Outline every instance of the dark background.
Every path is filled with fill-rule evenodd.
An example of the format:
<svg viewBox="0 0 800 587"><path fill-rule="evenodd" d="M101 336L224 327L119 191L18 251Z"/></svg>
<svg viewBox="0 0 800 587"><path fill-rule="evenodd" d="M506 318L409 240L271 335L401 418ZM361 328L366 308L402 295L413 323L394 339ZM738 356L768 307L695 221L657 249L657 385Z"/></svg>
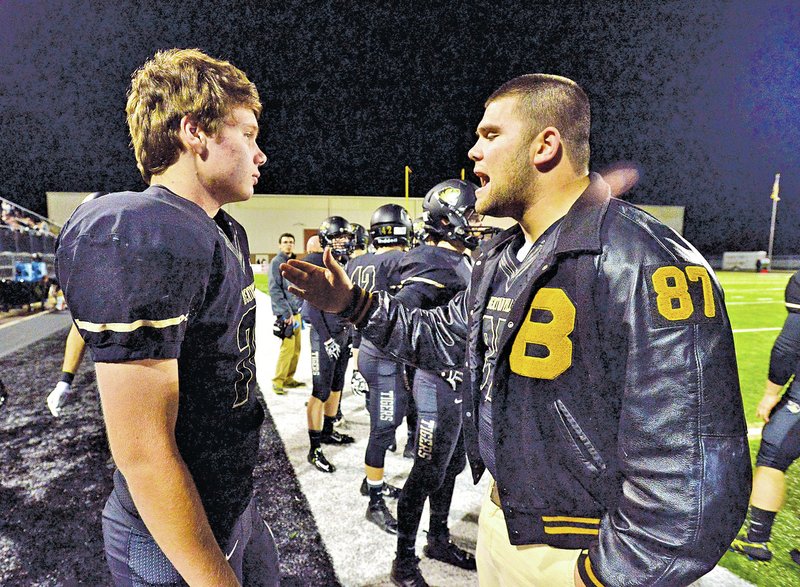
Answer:
<svg viewBox="0 0 800 587"><path fill-rule="evenodd" d="M271 159L256 193L403 195L405 165L412 167L411 195L423 195L432 185L472 167L467 157L486 97L503 82L519 74L538 71L565 75L582 84L593 105L593 169L621 159L637 161L644 173L640 184L625 197L636 203L686 206L685 234L706 254L767 248L773 175L782 172L775 255L800 252L800 5L789 0L758 2L527 2L383 2L252 2L10 1L0 1L0 195L45 214L45 192L142 189L125 127L125 95L131 73L159 48L194 46L237 64L256 83L265 104L261 144Z"/></svg>

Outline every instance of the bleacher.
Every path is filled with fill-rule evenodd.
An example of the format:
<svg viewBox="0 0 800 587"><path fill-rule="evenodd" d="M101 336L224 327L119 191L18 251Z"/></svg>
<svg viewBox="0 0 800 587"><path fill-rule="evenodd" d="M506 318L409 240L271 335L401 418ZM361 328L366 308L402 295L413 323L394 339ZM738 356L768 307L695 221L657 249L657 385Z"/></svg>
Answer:
<svg viewBox="0 0 800 587"><path fill-rule="evenodd" d="M56 236L55 231L60 227L47 219L7 199L0 197L2 212L0 216L0 311L7 311L14 308L29 306L38 302L44 303L47 298L49 283L54 277L54 251Z"/></svg>

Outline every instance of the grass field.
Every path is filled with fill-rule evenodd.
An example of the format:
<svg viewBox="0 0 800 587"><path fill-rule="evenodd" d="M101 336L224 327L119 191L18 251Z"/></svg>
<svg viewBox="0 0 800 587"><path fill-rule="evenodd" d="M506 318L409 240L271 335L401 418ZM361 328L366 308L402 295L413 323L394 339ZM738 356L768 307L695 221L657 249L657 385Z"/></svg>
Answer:
<svg viewBox="0 0 800 587"><path fill-rule="evenodd" d="M762 396L767 375L771 348L780 331L786 316L783 300L785 286L791 276L790 272L783 273L775 272L767 274L720 272L718 276L725 290L726 304L733 328L746 418L750 432L750 446L753 463L759 446L761 421L755 417L755 410ZM771 543L774 559L768 563L756 562L734 553L727 553L721 561L722 565L756 585L773 587L800 586L800 567L792 562L788 555L789 550L800 547L800 470L796 464L789 468L787 476L787 502L775 522Z"/></svg>
<svg viewBox="0 0 800 587"><path fill-rule="evenodd" d="M268 294L268 274L258 274L258 273L254 275L255 284L257 289L267 294Z"/></svg>

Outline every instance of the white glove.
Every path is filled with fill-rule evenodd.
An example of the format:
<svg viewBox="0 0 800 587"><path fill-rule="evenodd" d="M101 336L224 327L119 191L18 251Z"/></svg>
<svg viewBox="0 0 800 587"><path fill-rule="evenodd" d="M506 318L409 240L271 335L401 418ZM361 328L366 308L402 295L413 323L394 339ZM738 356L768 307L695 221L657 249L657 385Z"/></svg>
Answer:
<svg viewBox="0 0 800 587"><path fill-rule="evenodd" d="M358 396L362 396L369 391L368 385L362 374L357 370L353 370L350 384L353 394Z"/></svg>
<svg viewBox="0 0 800 587"><path fill-rule="evenodd" d="M332 338L331 338L324 342L324 345L326 353L331 360L337 360L341 353L341 348L339 344Z"/></svg>
<svg viewBox="0 0 800 587"><path fill-rule="evenodd" d="M53 416L58 417L62 408L69 400L73 393L71 385L61 380L50 393L47 398L47 405Z"/></svg>

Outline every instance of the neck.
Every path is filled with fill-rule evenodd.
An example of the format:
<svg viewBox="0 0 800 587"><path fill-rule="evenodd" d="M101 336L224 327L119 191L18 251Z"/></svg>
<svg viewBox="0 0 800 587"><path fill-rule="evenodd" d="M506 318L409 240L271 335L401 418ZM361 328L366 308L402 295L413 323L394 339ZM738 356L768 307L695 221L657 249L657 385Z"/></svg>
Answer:
<svg viewBox="0 0 800 587"><path fill-rule="evenodd" d="M192 164L185 159L185 153L179 157L178 161L160 174L152 176L150 185L162 185L177 195L194 203L201 207L209 217L213 218L218 213L221 206L224 202L217 201L199 181L195 170L188 166Z"/></svg>
<svg viewBox="0 0 800 587"><path fill-rule="evenodd" d="M441 240L435 245L438 247L464 254L463 253L466 247L460 243L452 243L446 240Z"/></svg>
<svg viewBox="0 0 800 587"><path fill-rule="evenodd" d="M535 187L536 194L530 198L531 203L523 212L518 221L527 240L534 242L553 224L565 215L588 186L590 181L588 176L573 177L561 181L551 182L547 185L539 184Z"/></svg>

